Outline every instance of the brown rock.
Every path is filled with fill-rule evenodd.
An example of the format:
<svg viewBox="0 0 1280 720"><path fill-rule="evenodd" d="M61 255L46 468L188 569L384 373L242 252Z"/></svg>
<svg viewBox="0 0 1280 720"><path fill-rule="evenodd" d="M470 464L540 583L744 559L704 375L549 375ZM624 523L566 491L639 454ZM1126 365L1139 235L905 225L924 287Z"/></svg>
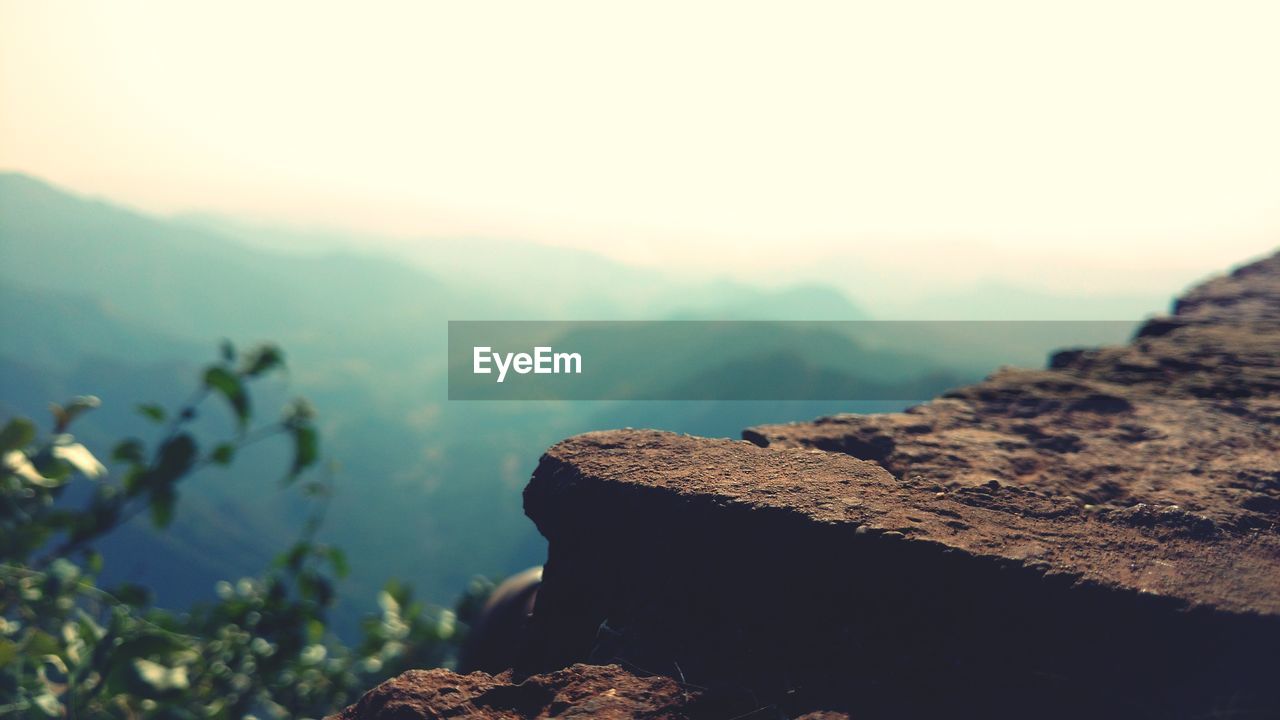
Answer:
<svg viewBox="0 0 1280 720"><path fill-rule="evenodd" d="M653 720L684 720L689 717L684 708L692 706L695 696L671 680L660 677L639 677L616 666L575 665L566 669L516 682L509 673L493 676L482 672L460 675L444 669L409 671L372 689L358 702L328 720L434 720L440 718L503 720L529 718L599 718L603 719L646 718Z"/></svg>
<svg viewBox="0 0 1280 720"><path fill-rule="evenodd" d="M526 667L551 668L573 661L624 662L706 687L727 707L773 706L790 715L829 708L847 709L855 716L932 716L961 707L993 715L1178 717L1227 712L1251 718L1280 714L1280 536L1280 427L1276 424L1280 349L1280 260L1272 258L1190 292L1172 317L1150 321L1128 347L1060 353L1049 370L1009 370L903 414L841 417L748 430L751 444L645 431L591 433L560 442L546 453L525 493L526 511L551 543Z"/></svg>
<svg viewBox="0 0 1280 720"><path fill-rule="evenodd" d="M797 712L824 707L848 708L854 715L930 715L956 699L1000 715L1032 703L1080 713L1103 703L1140 703L1170 715L1235 697L1277 708L1272 677L1280 634L1280 545L1273 533L1224 531L1202 518L1168 506L1138 506L1108 513L1092 512L1074 500L995 481L942 493L931 479L898 479L874 463L828 452L772 448L651 431L613 431L573 437L548 451L526 493L526 509L551 543L534 619L538 648L530 667L552 667L572 660L623 662L715 689L722 704L742 709L762 702Z"/></svg>
<svg viewBox="0 0 1280 720"><path fill-rule="evenodd" d="M667 529L684 528L680 521L692 516L714 528L759 515L763 529L774 514L800 527L811 526L833 536L854 536L861 527L883 539L899 538L938 550L962 551L972 557L1024 564L1078 576L1081 583L1168 599L1188 608L1197 606L1280 617L1280 544L1274 534L1220 532L1210 520L1168 505L1136 506L1112 513L1093 514L1071 499L1004 485L987 474L985 484L972 483L939 497L933 477L896 478L877 464L835 454L792 449L761 448L741 441L713 440L657 431L609 431L579 435L549 449L526 493L526 509L553 544L569 529L600 521L573 516L583 510L581 498L589 495L596 513L612 522L649 504L639 493L661 499L665 512L659 517Z"/></svg>

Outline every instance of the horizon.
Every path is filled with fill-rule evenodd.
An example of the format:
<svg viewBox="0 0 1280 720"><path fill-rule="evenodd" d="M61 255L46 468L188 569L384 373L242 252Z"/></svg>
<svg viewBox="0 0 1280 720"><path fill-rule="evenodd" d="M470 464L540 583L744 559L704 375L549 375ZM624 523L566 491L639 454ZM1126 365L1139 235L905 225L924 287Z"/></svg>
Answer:
<svg viewBox="0 0 1280 720"><path fill-rule="evenodd" d="M960 282L930 287L928 292L912 294L910 300L894 299L894 289L904 288L913 268L907 267L902 275L878 272L885 287L852 289L837 279L800 275L765 279L724 272L649 266L610 256L593 249L554 245L516 238L480 237L418 237L415 243L398 242L395 236L332 227L293 225L202 212L155 213L106 195L85 193L23 171L0 168L0 176L17 177L63 197L106 206L178 229L194 229L218 241L231 242L249 251L296 257L344 254L391 262L407 262L426 277L444 279L460 267L470 269L506 267L483 264L483 256L501 250L530 253L535 266L520 266L520 272L533 272L536 264L555 260L557 252L567 252L587 263L605 263L596 267L639 272L686 288L711 287L722 284L771 292L815 290L833 291L846 303L878 320L1137 320L1168 311L1168 302L1186 287L1253 260L1246 256L1219 268L1201 268L1191 273L1183 285L1169 285L1151 292L1131 288L1087 296L998 276L969 277ZM1021 302L1041 303L1048 315L1010 305ZM1093 303L1076 315L1066 308L1081 301ZM504 281L501 275L477 280L481 285ZM470 252L471 243L483 243L484 252ZM964 307L952 307L959 300Z"/></svg>

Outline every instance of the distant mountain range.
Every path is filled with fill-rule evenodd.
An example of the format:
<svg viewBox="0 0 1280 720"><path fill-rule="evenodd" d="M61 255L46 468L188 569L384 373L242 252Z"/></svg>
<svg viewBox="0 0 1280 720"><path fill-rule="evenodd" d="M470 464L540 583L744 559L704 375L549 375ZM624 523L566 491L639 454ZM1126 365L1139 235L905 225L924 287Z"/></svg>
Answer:
<svg viewBox="0 0 1280 720"><path fill-rule="evenodd" d="M267 383L262 408L295 393L311 397L320 411L325 456L340 461L337 499L343 520L324 531L354 559L339 623L350 629L386 577L410 580L430 600L447 604L473 574L504 575L543 560L543 542L522 514L520 491L544 447L569 434L604 427L649 425L713 436L734 434L742 427L841 411L894 409L894 403L776 402L563 403L531 402L448 403L445 399L447 319L668 319L859 320L868 316L838 291L816 284L769 290L723 280L695 284L579 251L500 241L437 241L397 250L346 235L264 229L212 218L158 218L71 194L24 175L3 174L0 181L0 416L45 417L47 403L78 394L98 394L105 403L77 429L92 450L106 458L113 440L155 432L132 411L137 402L176 404L188 395L223 337L243 346L262 339L278 342L288 352L289 376ZM277 487L286 448L268 445L246 454L229 471L205 470L183 487L175 524L164 534L137 522L107 547L106 580L138 580L157 588L159 602L176 607L210 596L215 581L257 571L292 538L301 517L297 499ZM997 350L959 366L953 358L854 349L861 368L895 369L925 398L1008 358ZM725 356L708 347L679 357L677 383L765 382L780 356ZM823 383L866 379L851 368L812 368L804 381ZM208 431L226 426L230 419L215 414L201 421Z"/></svg>

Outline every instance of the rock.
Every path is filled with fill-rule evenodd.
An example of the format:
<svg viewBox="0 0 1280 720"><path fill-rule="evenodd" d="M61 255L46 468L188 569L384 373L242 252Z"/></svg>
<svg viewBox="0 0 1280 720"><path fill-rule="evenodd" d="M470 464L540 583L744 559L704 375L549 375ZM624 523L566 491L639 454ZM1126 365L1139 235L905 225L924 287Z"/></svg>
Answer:
<svg viewBox="0 0 1280 720"><path fill-rule="evenodd" d="M1094 714L1099 703L1137 702L1173 717L1201 702L1239 698L1280 708L1273 678L1280 639L1280 543L1272 532L1224 530L1178 507L1144 506L1103 515L1086 512L1080 502L1017 485L969 484L939 498L930 478L898 479L877 464L840 454L773 448L652 431L611 431L576 436L549 449L526 491L526 510L551 543L533 619L536 649L527 666L546 669L573 661L624 662L716 690L723 705L747 708L758 701L793 713L822 708L848 709L853 716L930 715L959 699L997 714L1031 706Z"/></svg>
<svg viewBox="0 0 1280 720"><path fill-rule="evenodd" d="M372 689L358 702L328 720L434 720L440 718L497 719L534 718L599 718L603 719L644 718L652 720L685 720L691 717L685 709L697 707L695 694L683 689L674 681L660 677L640 677L615 666L574 665L566 669L516 682L510 672L494 676L482 672L460 675L444 669L409 671Z"/></svg>
<svg viewBox="0 0 1280 720"><path fill-rule="evenodd" d="M709 688L726 707L776 706L786 714L838 708L860 717L933 716L966 706L992 714L1182 717L1217 712L1266 717L1280 710L1280 538L1277 533L1280 492L1280 258L1271 258L1189 292L1172 317L1150 321L1129 346L1059 353L1048 370L1009 370L902 414L832 418L748 429L743 436L758 446L650 431L602 432L570 438L547 451L525 493L526 511L551 543L525 667L544 670L573 662L625 662Z"/></svg>

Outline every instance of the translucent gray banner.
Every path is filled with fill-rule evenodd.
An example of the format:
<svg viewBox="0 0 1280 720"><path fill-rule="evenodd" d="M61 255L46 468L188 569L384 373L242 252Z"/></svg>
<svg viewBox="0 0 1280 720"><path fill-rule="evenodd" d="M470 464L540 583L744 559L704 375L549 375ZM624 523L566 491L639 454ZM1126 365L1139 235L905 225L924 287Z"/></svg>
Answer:
<svg viewBox="0 0 1280 720"><path fill-rule="evenodd" d="M928 399L949 388L973 382L1001 366L1043 367L1054 350L1122 343L1129 338L1139 323L1104 321L840 321L606 321L592 322L518 321L451 321L448 328L449 400L817 400L912 401Z"/></svg>

